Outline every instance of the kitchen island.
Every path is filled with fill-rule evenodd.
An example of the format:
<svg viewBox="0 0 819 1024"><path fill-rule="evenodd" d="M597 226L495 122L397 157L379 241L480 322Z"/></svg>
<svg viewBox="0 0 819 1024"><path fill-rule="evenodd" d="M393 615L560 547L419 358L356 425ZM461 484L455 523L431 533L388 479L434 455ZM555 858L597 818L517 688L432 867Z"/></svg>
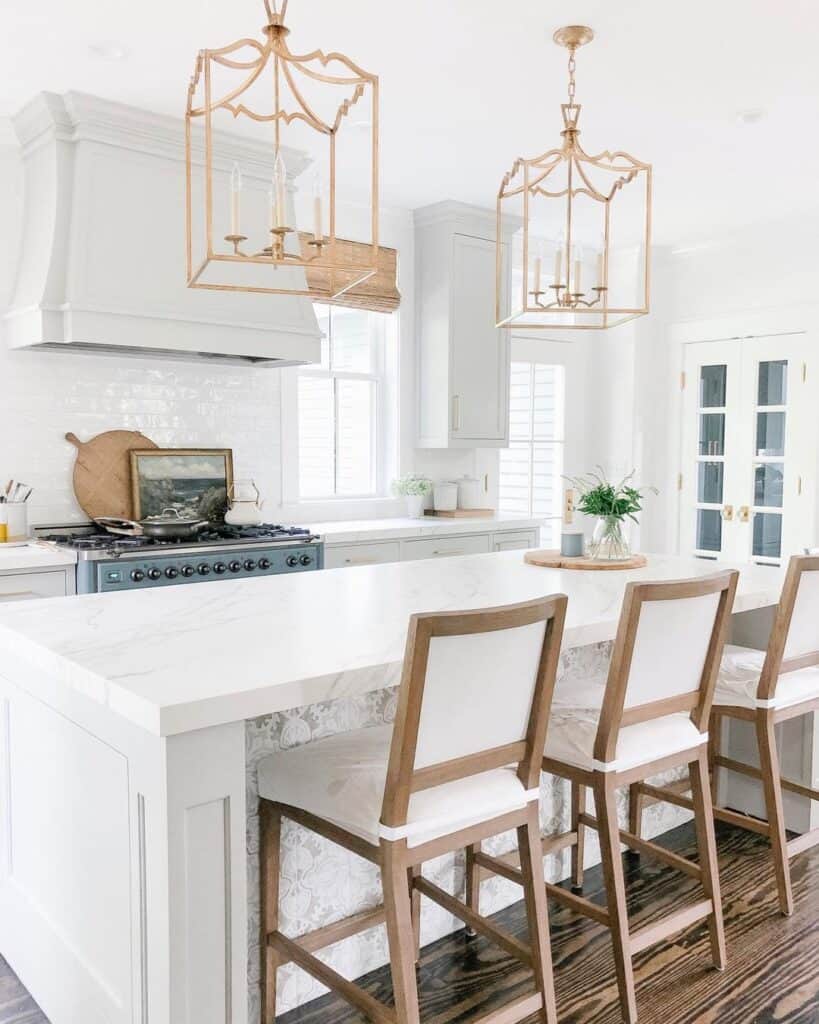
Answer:
<svg viewBox="0 0 819 1024"><path fill-rule="evenodd" d="M410 613L494 606L561 591L570 595L559 684L590 674L604 675L626 582L636 579L674 579L711 573L719 566L704 560L652 557L644 570L605 573L542 569L524 564L520 551L284 576L8 605L0 609L0 950L54 1024L254 1024L258 1019L258 922L254 766L267 752L391 718ZM379 901L377 874L367 865L294 828L283 836L282 927L293 935ZM782 574L771 567L742 566L735 607L739 632L764 644L765 613L778 599ZM354 976L385 961L381 929L341 942L330 954L337 969ZM553 830L563 818L564 793L544 776L543 828ZM318 994L312 982L291 971L282 987L283 1010ZM519 892L495 878L486 884L488 911L519 897ZM429 868L443 885L459 885L458 863L444 857ZM678 824L681 812L657 807L646 817L654 833ZM424 920L424 942L456 926L449 918L431 915ZM812 750L795 751L803 772L812 766ZM561 878L564 865L551 859L548 873Z"/></svg>

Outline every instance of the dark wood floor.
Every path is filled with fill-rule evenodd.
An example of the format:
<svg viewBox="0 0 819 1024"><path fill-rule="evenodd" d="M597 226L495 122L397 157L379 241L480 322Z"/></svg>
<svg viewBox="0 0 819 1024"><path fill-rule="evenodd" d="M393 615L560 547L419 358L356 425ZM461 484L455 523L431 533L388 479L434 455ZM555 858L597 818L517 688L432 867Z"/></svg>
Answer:
<svg viewBox="0 0 819 1024"><path fill-rule="evenodd" d="M819 1024L819 847L791 861L796 913L789 920L779 915L771 863L766 844L757 835L717 825L729 959L728 969L721 974L711 969L704 925L698 925L635 958L638 1010L642 1024ZM525 970L480 938L468 938L461 931L424 948L419 976L424 1024L462 1024L530 988ZM610 942L604 929L550 902L550 919L560 1024L617 1024L620 1019ZM644 857L625 856L632 923L644 924L662 914L664 907L694 900L698 891L695 882ZM281 1017L276 1024L364 1024L365 1018L331 995ZM510 931L524 938L527 930L521 903L500 912L495 919ZM375 997L390 1001L392 988L387 968L369 974L362 982ZM687 826L666 835L663 843L689 857L696 853L692 830ZM602 891L599 868L586 873L585 894L599 900Z"/></svg>
<svg viewBox="0 0 819 1024"><path fill-rule="evenodd" d="M640 1024L819 1024L819 847L792 861L796 913L788 920L779 915L767 846L758 836L717 825L730 966L722 975L710 969L704 927L697 926L635 959ZM484 940L459 932L425 948L419 974L424 1024L462 1024L530 987L526 973ZM560 1024L616 1024L620 1021L610 944L603 929L551 903L550 912ZM695 883L651 861L625 855L632 921L645 924L673 902L695 898ZM0 957L0 1024L48 1024L47 1020ZM278 1024L364 1024L365 1018L329 995L280 1018ZM374 996L390 1001L391 989L388 969L370 973L363 982ZM520 903L498 914L497 921L514 933L525 937L525 921ZM663 842L685 855L694 854L691 828L687 826L668 835ZM586 894L601 899L600 872L596 869L587 873Z"/></svg>

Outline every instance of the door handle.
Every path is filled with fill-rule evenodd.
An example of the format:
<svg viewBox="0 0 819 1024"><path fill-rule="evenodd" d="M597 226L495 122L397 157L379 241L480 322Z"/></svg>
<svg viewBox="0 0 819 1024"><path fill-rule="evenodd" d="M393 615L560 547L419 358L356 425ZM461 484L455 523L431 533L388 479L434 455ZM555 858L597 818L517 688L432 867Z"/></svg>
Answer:
<svg viewBox="0 0 819 1024"><path fill-rule="evenodd" d="M452 427L453 431L459 431L461 428L461 410L460 395L453 395L452 402L452 417L453 425Z"/></svg>
<svg viewBox="0 0 819 1024"><path fill-rule="evenodd" d="M750 507L746 505L742 505L738 510L738 521L745 523L750 522Z"/></svg>
<svg viewBox="0 0 819 1024"><path fill-rule="evenodd" d="M732 521L734 517L734 507L731 505L723 505L722 516L725 521Z"/></svg>

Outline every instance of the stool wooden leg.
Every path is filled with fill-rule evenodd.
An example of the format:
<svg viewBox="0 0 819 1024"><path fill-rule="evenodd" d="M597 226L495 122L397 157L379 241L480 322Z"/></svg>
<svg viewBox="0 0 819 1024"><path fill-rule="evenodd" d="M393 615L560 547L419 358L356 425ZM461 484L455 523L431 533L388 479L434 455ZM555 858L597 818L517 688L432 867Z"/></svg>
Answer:
<svg viewBox="0 0 819 1024"><path fill-rule="evenodd" d="M536 985L543 995L543 1008L546 1018L546 1024L557 1024L557 1013L551 953L547 903L543 867L543 861L538 802L533 800L528 806L527 823L517 829L517 834L531 947L533 955L533 967Z"/></svg>
<svg viewBox="0 0 819 1024"><path fill-rule="evenodd" d="M757 714L756 725L760 762L774 864L781 912L789 917L793 911L793 905L782 796L779 761L776 745L773 714L767 710L759 710Z"/></svg>
<svg viewBox="0 0 819 1024"><path fill-rule="evenodd" d="M581 890L583 885L584 869L585 827L580 820L580 815L586 811L586 786L572 780L571 785L571 831L577 833L577 840L571 849L571 876L573 889Z"/></svg>
<svg viewBox="0 0 819 1024"><path fill-rule="evenodd" d="M408 881L410 896L416 964L420 959L421 894L414 888L413 879L419 877L422 872L421 866L417 865L409 869L408 874Z"/></svg>
<svg viewBox="0 0 819 1024"><path fill-rule="evenodd" d="M723 970L727 961L721 899L721 894L708 766L708 754L703 749L697 761L689 763L689 769L695 817L695 825L704 893L713 901L713 910L708 919L713 962L716 969Z"/></svg>
<svg viewBox="0 0 819 1024"><path fill-rule="evenodd" d="M641 837L641 832L644 798L639 783L634 783L629 788L629 831L634 835Z"/></svg>
<svg viewBox="0 0 819 1024"><path fill-rule="evenodd" d="M408 872L406 841L381 843L381 870L396 1015L399 1024L420 1024L420 1018L415 965L415 944L411 901L407 882Z"/></svg>
<svg viewBox="0 0 819 1024"><path fill-rule="evenodd" d="M279 893L281 816L278 806L267 801L260 801L260 865L261 887L261 922L262 988L263 1024L274 1024L276 1015L276 982L278 961L277 952L267 944L267 935L277 930Z"/></svg>
<svg viewBox="0 0 819 1024"><path fill-rule="evenodd" d="M709 764L711 798L714 805L718 804L718 796L719 766L716 761L722 751L722 741L723 717L715 709L711 715L709 726L708 760Z"/></svg>
<svg viewBox="0 0 819 1024"><path fill-rule="evenodd" d="M480 842L467 847L465 851L465 904L476 913L480 913L480 867L475 863L474 855L482 850ZM466 932L469 936L473 936L477 933L467 926Z"/></svg>
<svg viewBox="0 0 819 1024"><path fill-rule="evenodd" d="M617 980L621 1003L621 1011L626 1024L634 1024L637 1019L637 1012L630 944L625 885L620 849L615 786L606 773L596 773L594 792L604 878L606 888L609 923L612 939Z"/></svg>

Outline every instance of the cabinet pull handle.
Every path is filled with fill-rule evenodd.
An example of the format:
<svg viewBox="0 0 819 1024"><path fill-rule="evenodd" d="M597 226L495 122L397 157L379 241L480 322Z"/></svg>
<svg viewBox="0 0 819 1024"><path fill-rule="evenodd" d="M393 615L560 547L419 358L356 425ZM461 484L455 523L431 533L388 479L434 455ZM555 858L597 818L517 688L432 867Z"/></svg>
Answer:
<svg viewBox="0 0 819 1024"><path fill-rule="evenodd" d="M453 395L452 402L453 410L452 414L453 422L453 431L459 431L461 428L461 418L460 395Z"/></svg>
<svg viewBox="0 0 819 1024"><path fill-rule="evenodd" d="M432 552L433 556L448 556L463 555L465 552L462 550L456 549L451 550L435 550Z"/></svg>
<svg viewBox="0 0 819 1024"><path fill-rule="evenodd" d="M366 565L377 564L377 559L360 558L358 559L352 558L345 559L345 564L350 565Z"/></svg>

